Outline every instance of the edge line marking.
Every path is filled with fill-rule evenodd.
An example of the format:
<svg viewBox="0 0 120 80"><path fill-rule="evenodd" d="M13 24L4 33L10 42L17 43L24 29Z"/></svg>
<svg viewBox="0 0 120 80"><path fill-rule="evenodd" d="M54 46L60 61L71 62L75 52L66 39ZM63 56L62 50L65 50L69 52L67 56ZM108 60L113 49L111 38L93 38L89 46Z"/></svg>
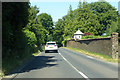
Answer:
<svg viewBox="0 0 120 80"><path fill-rule="evenodd" d="M73 68L81 75L83 75L81 76L87 80L90 80L85 74L80 71L75 67L64 57L63 56L59 51L58 52L65 61Z"/></svg>

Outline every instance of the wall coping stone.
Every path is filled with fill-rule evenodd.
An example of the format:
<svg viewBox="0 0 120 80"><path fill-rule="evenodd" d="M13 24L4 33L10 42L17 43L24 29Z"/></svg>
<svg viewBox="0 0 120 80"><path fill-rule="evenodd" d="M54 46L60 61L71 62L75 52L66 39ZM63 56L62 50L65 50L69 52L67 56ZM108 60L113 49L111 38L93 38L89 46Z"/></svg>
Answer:
<svg viewBox="0 0 120 80"><path fill-rule="evenodd" d="M74 40L76 39L66 40L69 41L82 41L86 40L84 41L91 40L96 40L107 39L111 39L111 37L106 37L102 38L98 38L86 39L78 39Z"/></svg>

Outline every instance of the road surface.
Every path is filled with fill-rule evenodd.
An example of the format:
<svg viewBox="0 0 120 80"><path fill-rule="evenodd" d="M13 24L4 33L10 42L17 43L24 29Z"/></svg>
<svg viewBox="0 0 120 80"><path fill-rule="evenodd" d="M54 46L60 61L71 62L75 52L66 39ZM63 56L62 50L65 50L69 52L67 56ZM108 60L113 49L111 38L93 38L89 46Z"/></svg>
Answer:
<svg viewBox="0 0 120 80"><path fill-rule="evenodd" d="M42 53L34 58L28 65L24 67L21 71L17 72L17 76L16 74L15 78L84 78L89 80L91 78L118 78L118 68L117 64L114 64L102 61L103 60L96 59L96 58L85 55L75 52L62 48L59 48L59 49L58 53L51 52L47 53L42 52Z"/></svg>

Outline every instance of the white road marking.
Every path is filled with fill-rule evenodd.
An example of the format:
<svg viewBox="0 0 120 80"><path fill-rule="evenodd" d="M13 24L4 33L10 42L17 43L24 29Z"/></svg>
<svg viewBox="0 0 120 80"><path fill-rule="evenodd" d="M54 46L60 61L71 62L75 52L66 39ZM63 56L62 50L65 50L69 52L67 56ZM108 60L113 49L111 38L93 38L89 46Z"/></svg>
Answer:
<svg viewBox="0 0 120 80"><path fill-rule="evenodd" d="M89 58L94 59L94 58L90 56L86 56Z"/></svg>
<svg viewBox="0 0 120 80"><path fill-rule="evenodd" d="M58 50L58 52L65 61L73 68L81 75L83 76L83 78L87 79L85 80L90 80L85 74L80 71L69 62L66 58L62 56L62 55Z"/></svg>

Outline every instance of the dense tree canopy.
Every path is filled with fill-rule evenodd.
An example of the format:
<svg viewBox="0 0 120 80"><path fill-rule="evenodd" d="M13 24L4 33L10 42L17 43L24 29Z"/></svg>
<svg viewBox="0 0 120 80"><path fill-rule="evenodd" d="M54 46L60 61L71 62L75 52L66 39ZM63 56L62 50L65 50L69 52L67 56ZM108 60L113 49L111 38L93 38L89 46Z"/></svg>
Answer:
<svg viewBox="0 0 120 80"><path fill-rule="evenodd" d="M90 4L91 8L94 12L94 15L95 13L98 17L100 25L101 23L101 27L102 27L104 32L106 32L106 29L109 28L111 27L109 26L113 23L111 22L116 22L117 20L118 13L115 8L116 7L114 7L108 3L104 1L105 2L98 2L92 3Z"/></svg>
<svg viewBox="0 0 120 80"><path fill-rule="evenodd" d="M53 25L52 17L46 13L41 13L43 14L38 15L37 19L38 23L41 23L44 28L51 34L52 33Z"/></svg>
<svg viewBox="0 0 120 80"><path fill-rule="evenodd" d="M77 31L78 27L82 32L86 32L91 33L97 35L95 34L100 34L102 29L101 27L100 29L100 24L98 20L97 15L94 14L92 10L91 11L89 7L86 7L84 8L80 9L82 8L79 9L79 8L74 11L75 13L75 18L73 19L77 20L74 22L76 23L75 28Z"/></svg>
<svg viewBox="0 0 120 80"><path fill-rule="evenodd" d="M61 36L65 33L63 32L64 30L64 21L61 19L59 19L58 22L57 21L53 32L53 40L55 40L59 45L60 43L59 47L60 46L62 41L63 41L63 36Z"/></svg>
<svg viewBox="0 0 120 80"><path fill-rule="evenodd" d="M3 58L3 62L2 67L3 65L3 72L4 70L6 74L8 72L17 66L22 62L20 61L24 61L34 53L39 53L37 52L42 51L42 47L44 43L45 45L46 39L46 34L48 34L50 30L52 33L52 26L53 24L51 16L46 13L40 14L40 16L36 15L39 13L39 8L36 7L38 6L31 6L29 2L21 2L17 3L13 2L9 3L5 2L6 3L2 3L2 12L3 10L2 17L3 21L2 28L2 38L3 44L2 48ZM43 19L45 21L43 21L39 19ZM13 66L8 66L11 65Z"/></svg>
<svg viewBox="0 0 120 80"><path fill-rule="evenodd" d="M22 28L26 26L27 25L29 12L28 11L29 7L30 7L28 2L22 3L23 2L18 3L12 2L11 3L3 2L2 5L2 36L3 50L4 54L3 52L3 57L8 54L9 55L11 54L12 55L11 51L13 50L14 51L18 50L19 52L20 48L23 48L21 47L25 46L25 43L24 45L20 45L25 42L22 40L23 36L21 36L22 32ZM15 52L14 53L15 55Z"/></svg>
<svg viewBox="0 0 120 80"><path fill-rule="evenodd" d="M42 22L40 22L38 16L37 15L39 12L39 8L38 8L35 6L31 6L30 10L29 8L29 14L30 12L29 17L29 22L26 28L33 32L34 32L35 35L37 39L37 45L39 48L41 44L45 43L45 38L47 33L48 33L46 29L43 27Z"/></svg>
<svg viewBox="0 0 120 80"><path fill-rule="evenodd" d="M54 32L55 38L60 37L58 36L63 36L61 37L63 41L71 38L75 32L79 29L84 33L91 33L95 35L102 35L103 33L107 33L108 36L109 34L110 36L111 32L118 31L118 25L120 24L117 24L118 11L116 11L115 7L114 7L107 2L103 0L99 0L99 2L88 3L84 1L82 2L80 1L78 5L78 8L74 10L72 10L72 6L70 5L69 9L68 14L62 17L62 19L59 19L55 26ZM58 27L62 27L63 29L61 30L60 31Z"/></svg>

